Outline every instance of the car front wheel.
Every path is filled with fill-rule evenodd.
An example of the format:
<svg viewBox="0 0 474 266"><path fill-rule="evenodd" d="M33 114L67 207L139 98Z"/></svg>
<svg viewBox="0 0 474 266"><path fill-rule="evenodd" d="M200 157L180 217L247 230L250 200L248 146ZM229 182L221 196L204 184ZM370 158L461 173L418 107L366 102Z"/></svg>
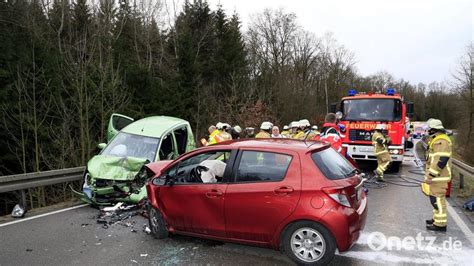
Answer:
<svg viewBox="0 0 474 266"><path fill-rule="evenodd" d="M333 258L335 253L336 245L335 241L331 233L322 225L308 221L302 221L290 225L283 234L282 239L282 247L287 256L297 263L299 265L327 265Z"/></svg>
<svg viewBox="0 0 474 266"><path fill-rule="evenodd" d="M167 238L168 236L168 231L166 227L166 223L160 211L150 206L149 209L149 224L152 235L156 238L159 239Z"/></svg>

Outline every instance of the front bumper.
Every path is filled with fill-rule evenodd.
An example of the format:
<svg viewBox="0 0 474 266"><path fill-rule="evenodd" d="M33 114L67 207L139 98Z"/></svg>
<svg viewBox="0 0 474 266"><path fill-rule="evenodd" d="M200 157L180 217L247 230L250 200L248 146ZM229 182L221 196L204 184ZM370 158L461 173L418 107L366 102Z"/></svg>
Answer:
<svg viewBox="0 0 474 266"><path fill-rule="evenodd" d="M105 186L98 187L85 185L82 192L77 191L72 189L73 193L81 200L86 203L96 205L109 205L118 202L122 202L136 204L147 197L147 194L145 186L141 187L139 190L134 193L130 192L130 188L128 186L124 185L119 186L115 185Z"/></svg>
<svg viewBox="0 0 474 266"><path fill-rule="evenodd" d="M343 147L347 148L347 153L355 160L377 160L377 159L374 153L374 149L373 146L365 145L357 145L343 144ZM390 158L391 156L392 161L397 161L402 162L403 160L403 153L401 154L396 154L390 153ZM403 146L389 146L389 151L392 150L403 150Z"/></svg>

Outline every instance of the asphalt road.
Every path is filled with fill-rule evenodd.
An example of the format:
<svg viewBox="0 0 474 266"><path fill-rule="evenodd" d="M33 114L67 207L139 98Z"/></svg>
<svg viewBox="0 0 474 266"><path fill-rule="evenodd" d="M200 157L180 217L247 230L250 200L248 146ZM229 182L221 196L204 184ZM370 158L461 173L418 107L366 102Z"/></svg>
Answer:
<svg viewBox="0 0 474 266"><path fill-rule="evenodd" d="M142 231L143 226L147 224L147 220L139 215L124 221L124 224L115 224L106 229L96 222L97 210L89 207L78 208L12 224L0 224L0 265L67 265L71 264L94 265L100 264L119 265L149 264L178 265L198 264L255 265L287 265L291 263L286 257L277 251L241 245L216 242L181 236L174 236L165 240L158 240ZM388 183L386 187L369 189L369 216L364 232L350 251L337 255L330 265L367 265L392 264L441 264L474 265L472 225L464 219L457 206L453 206L448 219L448 233L436 233L425 231L424 220L431 217L431 207L428 200L421 192L419 188L396 185ZM419 169L414 162L415 157L408 157L402 166L399 175L422 179L420 175L413 174ZM410 241L406 237L417 238L425 238L419 241L420 245L409 251ZM385 175L387 181L401 183L398 175ZM383 238L390 238L393 247L383 246ZM407 241L397 250L397 239L403 241ZM452 212L458 213L459 219L453 217ZM429 244L432 236L435 243Z"/></svg>

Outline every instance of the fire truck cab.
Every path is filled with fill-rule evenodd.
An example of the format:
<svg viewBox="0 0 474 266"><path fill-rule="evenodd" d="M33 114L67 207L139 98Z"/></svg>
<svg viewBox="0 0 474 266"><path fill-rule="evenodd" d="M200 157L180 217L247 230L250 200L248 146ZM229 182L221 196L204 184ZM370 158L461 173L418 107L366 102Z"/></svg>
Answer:
<svg viewBox="0 0 474 266"><path fill-rule="evenodd" d="M386 93L380 93L366 92L359 93L352 89L349 93L347 97L343 97L340 103L340 109L342 116L339 123L344 125L346 129L345 135L343 137L343 147L345 152L355 160L376 160L371 139L374 130L377 124L383 123L387 125L384 134L390 136L391 142L388 147L393 163L393 168L397 170L402 161L406 146L413 146L407 143L407 124L409 121L407 116L413 113L413 103L406 103L401 95L396 93L393 89L387 89ZM333 104L331 109L336 112L336 104Z"/></svg>

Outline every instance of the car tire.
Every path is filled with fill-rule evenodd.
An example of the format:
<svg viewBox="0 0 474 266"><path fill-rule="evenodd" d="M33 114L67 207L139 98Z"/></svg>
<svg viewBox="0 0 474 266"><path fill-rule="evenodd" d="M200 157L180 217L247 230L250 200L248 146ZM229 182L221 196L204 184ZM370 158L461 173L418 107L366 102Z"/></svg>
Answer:
<svg viewBox="0 0 474 266"><path fill-rule="evenodd" d="M330 231L320 224L309 221L301 221L289 225L284 231L281 238L281 247L283 252L298 265L326 265L334 258L336 247L336 243L334 238Z"/></svg>
<svg viewBox="0 0 474 266"><path fill-rule="evenodd" d="M148 215L149 217L149 224L151 232L154 237L158 239L162 239L167 238L169 233L168 232L166 225L166 223L160 211L150 206Z"/></svg>

